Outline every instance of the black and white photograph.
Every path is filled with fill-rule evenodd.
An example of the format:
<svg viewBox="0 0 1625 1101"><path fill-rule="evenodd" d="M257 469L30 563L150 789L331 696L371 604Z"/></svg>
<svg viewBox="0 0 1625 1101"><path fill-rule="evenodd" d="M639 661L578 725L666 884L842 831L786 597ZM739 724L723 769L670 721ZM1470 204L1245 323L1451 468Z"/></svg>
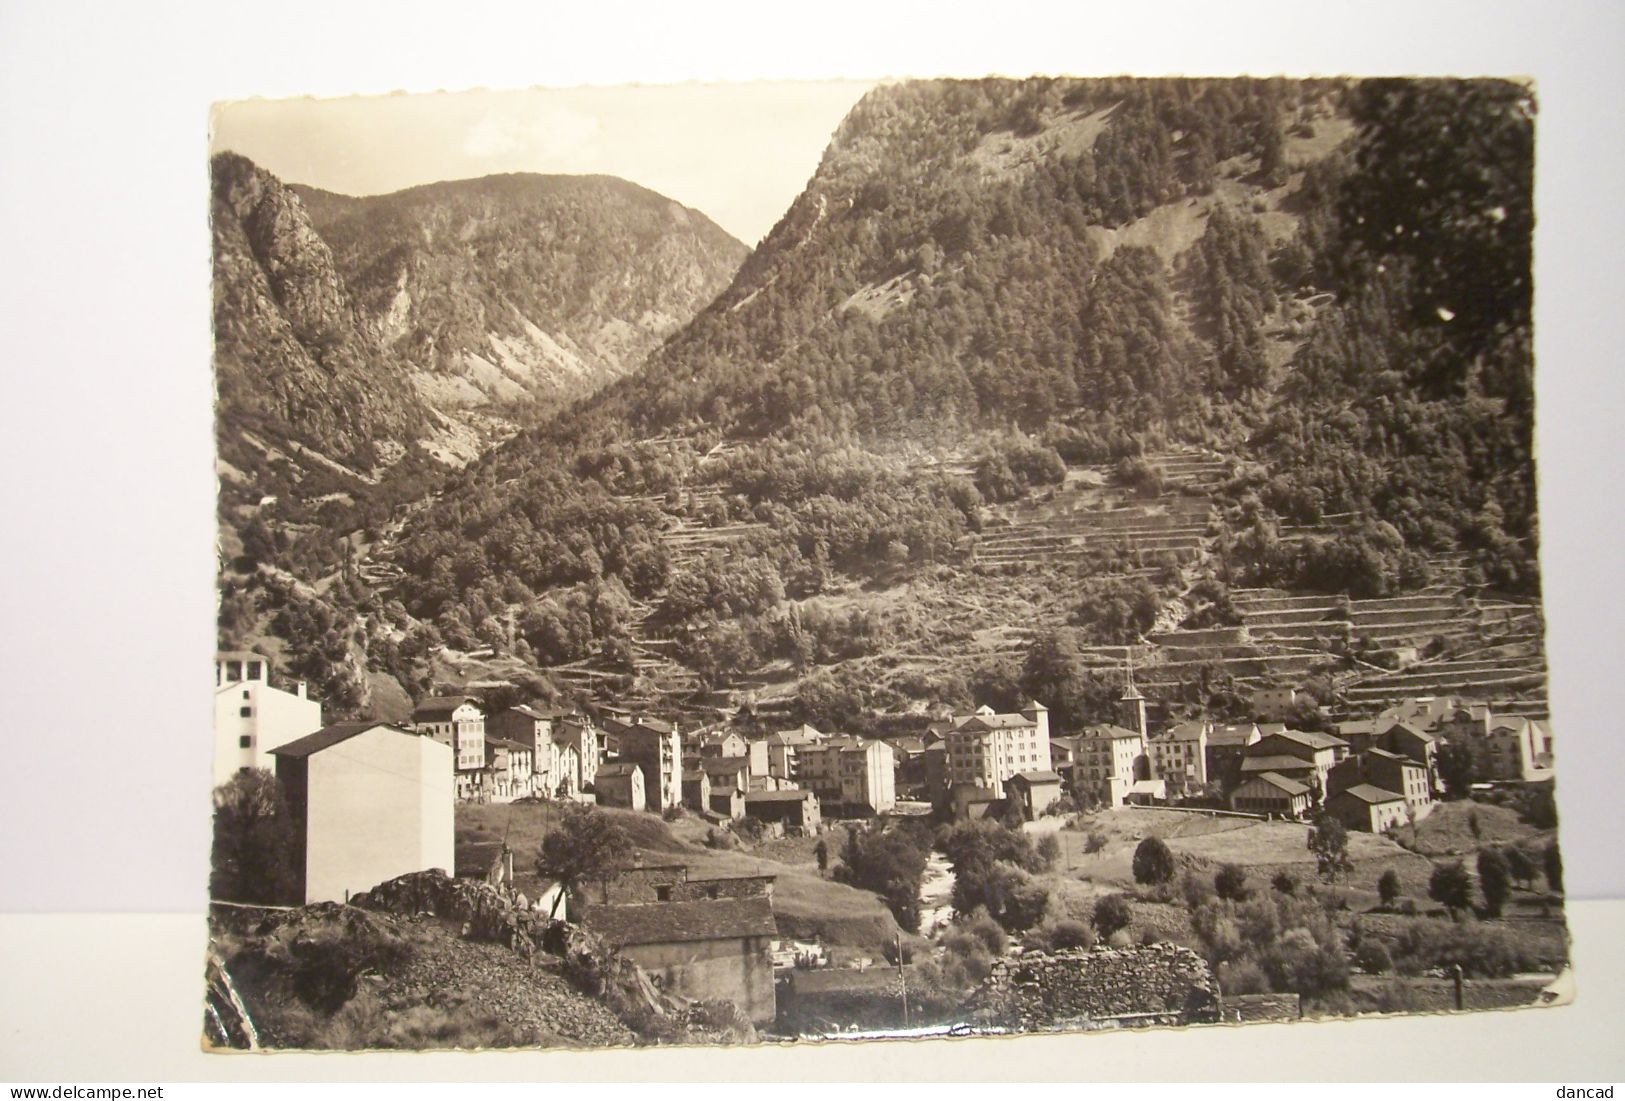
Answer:
<svg viewBox="0 0 1625 1101"><path fill-rule="evenodd" d="M1552 1007L1574 998L1555 786L1561 737L1549 709L1534 446L1533 233L1538 85L1517 77L1030 77L597 86L221 102L210 113L209 163L219 576L207 958L198 978L203 1042L211 1051L728 1045L1216 1025Z"/></svg>

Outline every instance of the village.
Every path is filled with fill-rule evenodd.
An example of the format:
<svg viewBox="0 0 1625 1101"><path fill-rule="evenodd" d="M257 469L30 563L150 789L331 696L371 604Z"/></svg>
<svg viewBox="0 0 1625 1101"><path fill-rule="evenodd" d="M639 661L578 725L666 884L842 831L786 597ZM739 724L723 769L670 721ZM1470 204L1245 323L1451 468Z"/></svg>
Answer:
<svg viewBox="0 0 1625 1101"><path fill-rule="evenodd" d="M908 975L927 945L873 904L864 935L844 935L841 920L821 920L822 889L858 894L825 878L853 831L885 829L887 823L1004 825L1039 841L1086 892L1105 884L1110 837L1151 823L1174 844L1239 836L1221 831L1252 827L1274 840L1258 871L1305 859L1304 827L1329 819L1376 844L1411 836L1448 800L1486 808L1551 788L1553 744L1549 723L1458 696L1416 696L1362 717L1316 723L1330 730L1294 729L1307 704L1289 685L1254 692L1254 722L1153 721L1156 710L1126 666L1117 713L1074 730L1055 730L1041 701L1007 714L985 707L928 721L919 732L882 739L823 732L811 725L768 733L674 721L609 707L560 709L533 702L487 712L477 695L439 695L417 701L408 723L325 722L303 683L281 686L266 655L237 651L216 655L215 783L260 770L275 776L295 825L298 891L303 903L346 903L389 882L427 872L482 883L540 923L563 917L642 969L666 996L730 1002L765 1035L827 1034L908 1024ZM1158 983L1137 977L1112 998L1071 1005L1045 992L1041 1011L1008 1002L1038 996L1011 975L1023 947L1004 938L978 972L983 1010L1044 1027L1295 1017L1304 1011L1298 995L1264 991L1222 998L1205 962L1156 934L1148 917L1138 945L1125 943L1126 928L1091 954L1057 953L1065 990L1084 990L1115 968L1171 967L1202 989L1201 1010L1167 1012ZM640 839L634 856L577 883L541 882L531 869L537 840L571 806L613 816ZM915 899L920 934L952 937L959 899L947 859L933 852Z"/></svg>

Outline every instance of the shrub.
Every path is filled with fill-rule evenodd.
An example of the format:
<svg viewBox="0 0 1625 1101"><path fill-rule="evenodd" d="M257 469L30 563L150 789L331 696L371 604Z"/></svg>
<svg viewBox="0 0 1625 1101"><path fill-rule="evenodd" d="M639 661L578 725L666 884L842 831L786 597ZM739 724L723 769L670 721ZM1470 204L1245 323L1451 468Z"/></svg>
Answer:
<svg viewBox="0 0 1625 1101"><path fill-rule="evenodd" d="M1138 844L1133 857L1132 868L1136 882L1151 885L1167 883L1175 876L1176 864L1173 854L1165 842L1156 837L1148 837Z"/></svg>
<svg viewBox="0 0 1625 1101"><path fill-rule="evenodd" d="M1193 911L1210 899L1216 897L1215 883L1203 876L1187 872L1180 879L1181 893L1186 907Z"/></svg>
<svg viewBox="0 0 1625 1101"><path fill-rule="evenodd" d="M1098 831L1091 831L1088 836L1084 850L1086 854L1094 854L1104 849L1109 841L1105 833Z"/></svg>
<svg viewBox="0 0 1625 1101"><path fill-rule="evenodd" d="M1247 878L1245 870L1236 864L1224 864L1214 878L1214 889L1218 896L1227 900L1238 901L1246 899L1250 893L1247 886Z"/></svg>
<svg viewBox="0 0 1625 1101"><path fill-rule="evenodd" d="M1500 917L1509 893L1511 876L1507 860L1498 849L1490 848L1479 851L1477 862L1478 878L1485 905L1485 913L1491 917Z"/></svg>
<svg viewBox="0 0 1625 1101"><path fill-rule="evenodd" d="M1401 886L1397 871L1388 868L1379 879L1377 885L1378 892L1381 903L1384 908L1391 908L1400 895Z"/></svg>
<svg viewBox="0 0 1625 1101"><path fill-rule="evenodd" d="M1503 977L1522 971L1538 970L1552 963L1524 946L1504 927L1470 921L1459 923L1425 918L1408 924L1396 939L1393 951L1394 962L1400 973L1415 975L1427 970L1459 965L1466 977L1485 978Z"/></svg>
<svg viewBox="0 0 1625 1101"><path fill-rule="evenodd" d="M1371 974L1383 974L1393 970L1393 962L1388 949L1380 939L1364 939L1355 953L1356 964L1364 971Z"/></svg>
<svg viewBox="0 0 1625 1101"><path fill-rule="evenodd" d="M1061 858L1061 848L1059 840L1054 834L1047 834L1040 839L1036 846L1036 852L1046 870L1054 868Z"/></svg>
<svg viewBox="0 0 1625 1101"><path fill-rule="evenodd" d="M1257 964L1249 959L1222 962L1216 970L1216 976L1223 994L1233 996L1268 993L1270 989L1268 978Z"/></svg>
<svg viewBox="0 0 1625 1101"><path fill-rule="evenodd" d="M999 955L1004 952L1008 943L1008 937L1004 929L989 914L985 908L979 908L970 915L955 924L954 929L959 932L973 937L982 943L990 954Z"/></svg>
<svg viewBox="0 0 1625 1101"><path fill-rule="evenodd" d="M1298 879L1288 871L1280 871L1273 876L1271 881L1273 889L1282 895L1291 896L1295 895L1298 885Z"/></svg>
<svg viewBox="0 0 1625 1101"><path fill-rule="evenodd" d="M1121 894L1111 894L1101 898L1096 902L1093 912L1093 923L1100 935L1110 938L1117 932L1126 928L1133 920L1132 910L1126 897Z"/></svg>
<svg viewBox="0 0 1625 1101"><path fill-rule="evenodd" d="M1458 911L1469 909L1471 901L1471 884L1468 872L1459 860L1453 863L1436 866L1431 874L1428 889L1429 897L1447 908L1453 917Z"/></svg>
<svg viewBox="0 0 1625 1101"><path fill-rule="evenodd" d="M665 808L662 812L661 816L664 821L669 822L674 822L680 819L685 815L682 807L676 805L672 805Z"/></svg>
<svg viewBox="0 0 1625 1101"><path fill-rule="evenodd" d="M1064 919L1047 928L1047 937L1050 947L1055 950L1094 948L1098 938L1096 930L1089 922L1072 919Z"/></svg>

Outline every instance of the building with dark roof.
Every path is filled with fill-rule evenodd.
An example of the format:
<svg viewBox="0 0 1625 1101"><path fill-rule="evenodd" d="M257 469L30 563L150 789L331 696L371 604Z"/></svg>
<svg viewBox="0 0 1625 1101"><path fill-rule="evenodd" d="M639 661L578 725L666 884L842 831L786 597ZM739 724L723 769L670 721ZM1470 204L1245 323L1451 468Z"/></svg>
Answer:
<svg viewBox="0 0 1625 1101"><path fill-rule="evenodd" d="M1040 817L1049 806L1060 798L1062 793L1062 777L1051 769L1018 772L1006 781L1007 797L1017 800L1027 820L1031 821Z"/></svg>
<svg viewBox="0 0 1625 1101"><path fill-rule="evenodd" d="M376 722L336 723L273 750L277 776L286 793L299 844L295 870L304 902L340 901L400 875L437 868L449 873L454 870L454 775L451 748L434 739Z"/></svg>
<svg viewBox="0 0 1625 1101"><path fill-rule="evenodd" d="M637 764L632 762L619 761L605 763L599 766L594 778L594 792L598 805L642 811L647 809L647 793L643 771Z"/></svg>
<svg viewBox="0 0 1625 1101"><path fill-rule="evenodd" d="M814 792L801 789L783 789L774 791L748 792L744 797L744 816L766 823L778 823L788 830L798 830L806 834L817 831L821 821L820 803Z"/></svg>
<svg viewBox="0 0 1625 1101"><path fill-rule="evenodd" d="M455 765L458 797L466 799L483 797L487 792L485 741L485 717L477 699L463 694L427 698L419 702L412 713L411 725L416 731L430 736L453 749Z"/></svg>
<svg viewBox="0 0 1625 1101"><path fill-rule="evenodd" d="M1232 810L1298 820L1309 811L1312 801L1310 788L1305 784L1272 771L1264 771L1247 776L1235 788L1229 797Z"/></svg>
<svg viewBox="0 0 1625 1101"><path fill-rule="evenodd" d="M642 770L648 808L657 812L681 805L683 760L681 735L675 726L661 720L639 715L628 720L606 719L603 724L606 751L624 761L637 763Z"/></svg>
<svg viewBox="0 0 1625 1101"><path fill-rule="evenodd" d="M712 880L688 880L686 868L681 865L626 869L603 884L587 884L570 899L570 915L621 954L641 966L663 990L691 999L732 1001L753 1022L762 1026L774 1020L776 1005L770 946L778 933L772 903L772 877L742 877ZM616 899L614 902L587 901L592 896Z"/></svg>
<svg viewBox="0 0 1625 1101"><path fill-rule="evenodd" d="M1380 833L1403 824L1407 819L1405 798L1398 793L1362 783L1348 788L1327 799L1325 804L1327 812L1343 822L1350 829Z"/></svg>

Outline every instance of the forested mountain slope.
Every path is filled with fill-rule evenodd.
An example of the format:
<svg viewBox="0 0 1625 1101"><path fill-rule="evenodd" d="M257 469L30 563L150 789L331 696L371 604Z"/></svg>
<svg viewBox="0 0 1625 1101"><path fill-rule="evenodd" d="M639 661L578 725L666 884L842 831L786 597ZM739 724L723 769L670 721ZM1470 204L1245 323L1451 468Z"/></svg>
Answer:
<svg viewBox="0 0 1625 1101"><path fill-rule="evenodd" d="M514 175L436 184L388 195L356 199L283 183L242 156L226 153L212 161L218 446L228 555L244 540L256 558L274 558L304 574L334 564L333 552L286 553L306 535L331 546L337 536L385 517L395 503L431 492L440 475L630 369L725 287L746 250L705 216L629 182L613 178Z"/></svg>
<svg viewBox="0 0 1625 1101"><path fill-rule="evenodd" d="M720 297L630 375L462 470L387 551L388 589L343 596L384 644L375 659L406 683L452 672L426 659L442 641L457 653L488 647L504 676L538 668L635 693L730 687L770 696L790 684L807 715L822 709L858 725L853 693L871 708L995 698L1021 688L1078 704L1077 662L1122 660L1121 646L1177 626L1223 628L1237 620L1228 585L1281 585L1376 598L1429 585L1442 558L1471 585L1534 592L1528 259L1533 106L1524 88L1502 82L1033 80L911 82L873 90L843 122L810 184ZM1265 660L1247 652L1167 665L1187 700L1216 699L1230 663ZM1299 673L1340 657L1293 655ZM1076 637L1032 639L1036 625Z"/></svg>

